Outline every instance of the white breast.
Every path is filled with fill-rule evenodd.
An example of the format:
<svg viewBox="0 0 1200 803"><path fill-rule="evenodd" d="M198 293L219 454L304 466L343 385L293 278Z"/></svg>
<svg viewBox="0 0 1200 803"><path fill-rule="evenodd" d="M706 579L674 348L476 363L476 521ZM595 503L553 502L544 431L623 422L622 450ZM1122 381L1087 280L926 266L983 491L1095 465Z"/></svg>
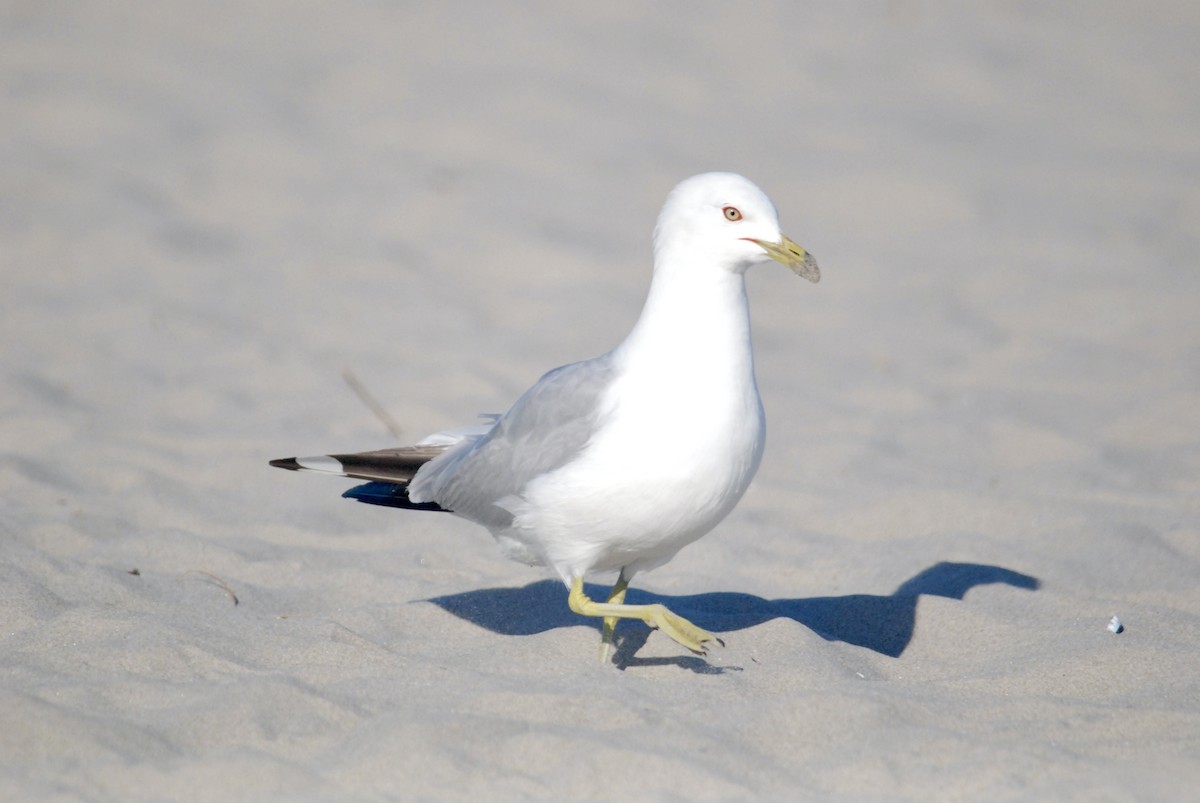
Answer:
<svg viewBox="0 0 1200 803"><path fill-rule="evenodd" d="M577 460L530 483L519 498L505 504L516 517L508 536L529 546L568 581L570 576L626 568L626 575L664 563L681 548L707 532L729 513L748 487L761 457L766 428L755 382L744 292L692 296L691 315L675 315L671 329L654 331L637 328L615 354L620 370L605 399L605 422ZM739 275L734 290L742 289Z"/></svg>

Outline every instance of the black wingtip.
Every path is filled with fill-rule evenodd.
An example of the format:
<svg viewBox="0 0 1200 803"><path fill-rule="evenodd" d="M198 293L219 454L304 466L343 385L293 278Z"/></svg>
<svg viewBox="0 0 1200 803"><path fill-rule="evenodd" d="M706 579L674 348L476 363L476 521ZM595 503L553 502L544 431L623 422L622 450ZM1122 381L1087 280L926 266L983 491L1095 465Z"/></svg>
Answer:
<svg viewBox="0 0 1200 803"><path fill-rule="evenodd" d="M295 457L276 459L269 461L269 465L276 467L295 471L301 468Z"/></svg>
<svg viewBox="0 0 1200 803"><path fill-rule="evenodd" d="M342 493L342 497L369 504L413 510L440 511L446 510L435 503L419 503L413 502L409 499L406 486L392 483L380 482L370 482L352 488Z"/></svg>

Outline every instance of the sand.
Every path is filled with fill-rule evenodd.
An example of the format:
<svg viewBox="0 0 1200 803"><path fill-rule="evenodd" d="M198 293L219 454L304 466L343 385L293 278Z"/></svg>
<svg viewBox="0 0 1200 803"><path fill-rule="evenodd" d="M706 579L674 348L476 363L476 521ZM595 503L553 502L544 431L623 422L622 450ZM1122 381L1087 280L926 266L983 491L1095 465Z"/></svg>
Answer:
<svg viewBox="0 0 1200 803"><path fill-rule="evenodd" d="M18 800L453 800L458 799L1183 800L1200 782L1200 101L1200 12L1194 3L1021 3L694 4L86 3L8 3L0 19L0 798ZM650 227L667 190L684 176L715 169L743 172L775 198L786 231L818 256L825 278L814 287L779 269L749 276L759 379L769 421L767 453L755 484L729 520L662 569L639 577L630 601L662 600L726 642L703 659L637 624L622 624L615 664L597 665L597 627L566 610L564 589L545 572L503 560L485 531L449 516L378 509L337 498L348 482L269 469L268 458L384 447L396 441L340 378L351 369L414 438L503 409L545 369L611 348L637 316L648 279Z"/></svg>

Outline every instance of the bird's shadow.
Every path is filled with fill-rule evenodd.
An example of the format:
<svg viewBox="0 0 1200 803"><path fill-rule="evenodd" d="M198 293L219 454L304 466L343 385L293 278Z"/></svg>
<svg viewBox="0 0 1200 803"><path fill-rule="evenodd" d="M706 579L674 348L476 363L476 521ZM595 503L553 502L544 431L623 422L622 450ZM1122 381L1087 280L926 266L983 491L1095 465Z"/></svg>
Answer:
<svg viewBox="0 0 1200 803"><path fill-rule="evenodd" d="M982 585L999 583L1034 591L1041 585L1037 578L998 566L967 563L939 562L905 581L890 595L853 594L844 596L770 600L744 593L718 592L672 597L630 588L626 603L660 603L706 629L720 634L748 628L783 616L804 625L826 640L853 644L890 657L898 658L912 641L918 598L923 595L962 600L970 589ZM543 580L518 588L491 588L427 599L454 615L501 635L530 635L590 623L598 627L599 619L584 619L568 610L563 584L553 580ZM649 636L649 628L639 622L624 621L618 629L614 661L619 666L672 663L700 672L720 672L701 658L690 656L666 659L638 659L634 657ZM603 600L609 590L604 587L587 585L587 595Z"/></svg>

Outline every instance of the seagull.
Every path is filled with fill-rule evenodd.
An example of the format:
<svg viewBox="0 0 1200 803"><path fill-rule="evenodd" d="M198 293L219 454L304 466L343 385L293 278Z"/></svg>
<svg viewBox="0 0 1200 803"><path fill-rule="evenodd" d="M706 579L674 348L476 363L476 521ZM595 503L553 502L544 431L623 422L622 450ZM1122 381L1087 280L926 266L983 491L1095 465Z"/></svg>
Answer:
<svg viewBox="0 0 1200 803"><path fill-rule="evenodd" d="M623 342L605 354L550 370L504 413L481 425L434 434L411 446L358 453L272 460L273 467L321 472L370 481L343 494L358 501L401 508L447 511L488 528L508 558L554 569L568 590L568 607L578 615L602 618L601 661L605 660L619 619L639 619L699 655L717 637L660 604L625 604L626 590L634 574L663 565L684 547L712 530L739 502L759 466L765 439L765 417L755 378L745 271L774 260L814 283L821 277L815 258L781 232L775 205L755 183L733 173L705 173L684 180L670 192L654 227L654 270L643 312ZM583 590L586 575L618 572L606 601L591 600Z"/></svg>

